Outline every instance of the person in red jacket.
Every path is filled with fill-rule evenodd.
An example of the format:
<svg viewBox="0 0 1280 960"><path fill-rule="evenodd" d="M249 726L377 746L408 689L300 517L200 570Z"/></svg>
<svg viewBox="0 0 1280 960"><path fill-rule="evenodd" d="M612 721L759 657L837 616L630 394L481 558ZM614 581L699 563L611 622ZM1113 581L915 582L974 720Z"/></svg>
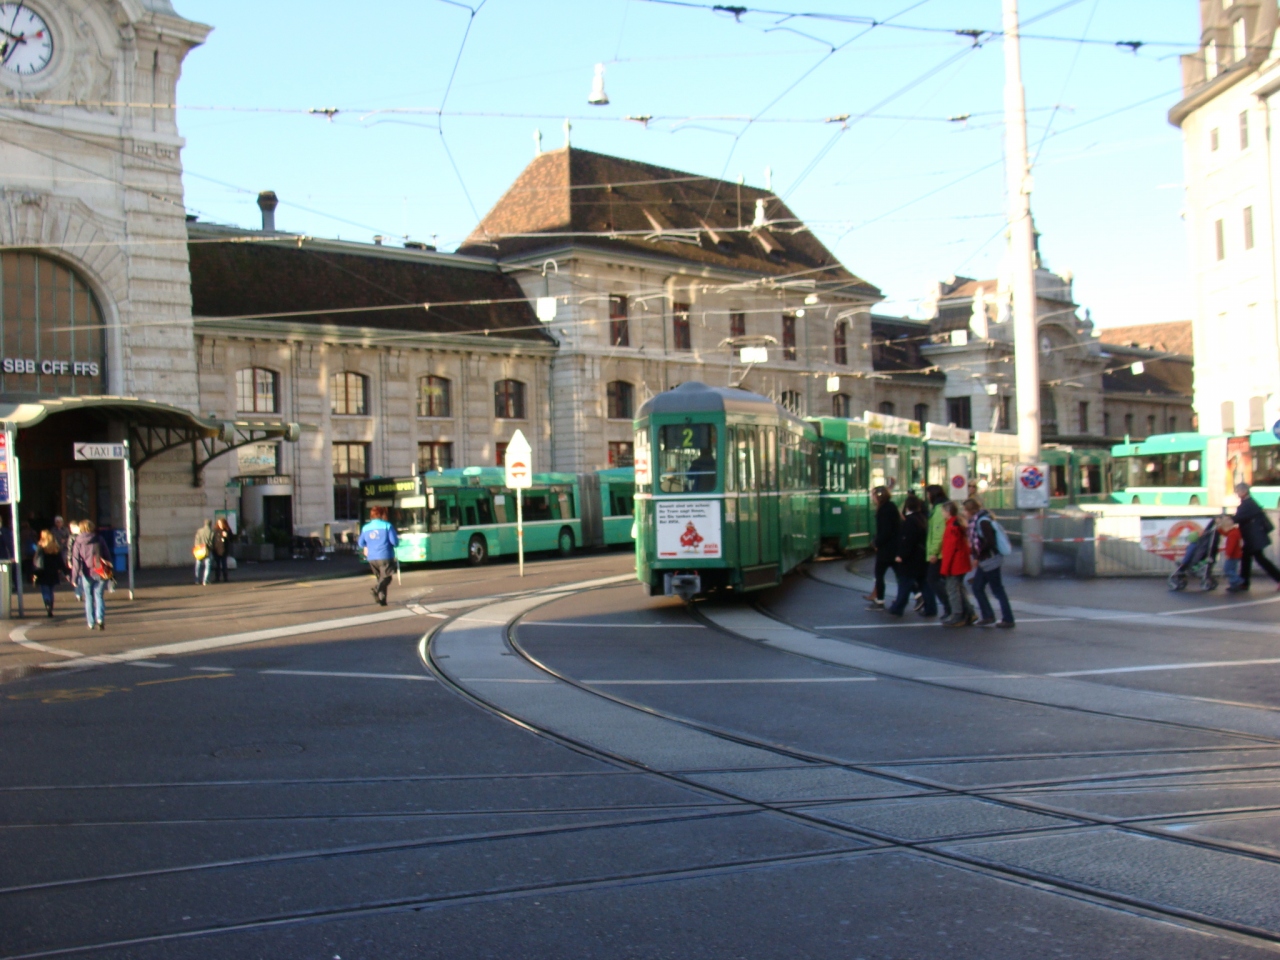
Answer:
<svg viewBox="0 0 1280 960"><path fill-rule="evenodd" d="M964 584L965 576L971 571L970 550L967 531L960 517L958 508L952 500L939 505L947 514L940 560L939 574L945 578L946 587L953 614L942 621L943 625L952 627L967 626L975 622L977 618Z"/></svg>
<svg viewBox="0 0 1280 960"><path fill-rule="evenodd" d="M1224 558L1222 570L1229 587L1238 589L1242 582L1240 571L1243 554L1243 543L1241 530L1231 517L1225 515L1217 519L1218 528L1223 537L1223 546L1222 551Z"/></svg>

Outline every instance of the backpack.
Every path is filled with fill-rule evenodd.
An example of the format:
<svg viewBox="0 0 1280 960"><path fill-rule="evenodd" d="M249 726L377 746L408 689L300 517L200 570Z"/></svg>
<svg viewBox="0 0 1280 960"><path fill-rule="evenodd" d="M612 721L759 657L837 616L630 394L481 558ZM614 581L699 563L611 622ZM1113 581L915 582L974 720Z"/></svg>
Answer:
<svg viewBox="0 0 1280 960"><path fill-rule="evenodd" d="M1012 547L1006 531L992 516L988 515L985 519L991 524L995 534L995 543L997 553L1003 556L1009 556L1012 552Z"/></svg>

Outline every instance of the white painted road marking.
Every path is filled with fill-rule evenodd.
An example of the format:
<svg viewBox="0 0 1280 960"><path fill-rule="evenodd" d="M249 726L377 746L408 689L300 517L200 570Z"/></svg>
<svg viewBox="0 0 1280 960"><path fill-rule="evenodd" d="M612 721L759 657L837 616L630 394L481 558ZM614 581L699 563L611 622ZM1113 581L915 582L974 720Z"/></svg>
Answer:
<svg viewBox="0 0 1280 960"><path fill-rule="evenodd" d="M427 675L332 671L273 669L264 669L256 672L265 675L279 675L321 677L383 679L418 681L435 681L434 677Z"/></svg>
<svg viewBox="0 0 1280 960"><path fill-rule="evenodd" d="M825 677L823 678L769 678L681 679L665 680L659 679L637 680L580 680L583 684L595 686L615 685L709 685L821 683L875 682L878 678L874 677Z"/></svg>
<svg viewBox="0 0 1280 960"><path fill-rule="evenodd" d="M1198 669L1280 664L1280 658L1264 658L1239 660L1172 663L1086 670L1057 672L1045 675L1053 677L1073 677L1099 675Z"/></svg>
<svg viewBox="0 0 1280 960"><path fill-rule="evenodd" d="M519 626L554 626L588 628L596 627L605 628L641 628L674 629L707 629L704 624L661 623L592 622L569 621L522 620Z"/></svg>

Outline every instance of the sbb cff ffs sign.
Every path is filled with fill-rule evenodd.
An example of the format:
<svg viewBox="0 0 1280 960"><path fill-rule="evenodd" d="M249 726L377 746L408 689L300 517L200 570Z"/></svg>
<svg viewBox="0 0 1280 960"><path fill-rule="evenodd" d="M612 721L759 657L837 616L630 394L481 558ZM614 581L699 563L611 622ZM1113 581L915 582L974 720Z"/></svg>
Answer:
<svg viewBox="0 0 1280 960"><path fill-rule="evenodd" d="M0 372L7 374L28 374L84 376L95 377L99 375L100 367L99 363L92 361L41 360L25 358L4 357L0 362Z"/></svg>

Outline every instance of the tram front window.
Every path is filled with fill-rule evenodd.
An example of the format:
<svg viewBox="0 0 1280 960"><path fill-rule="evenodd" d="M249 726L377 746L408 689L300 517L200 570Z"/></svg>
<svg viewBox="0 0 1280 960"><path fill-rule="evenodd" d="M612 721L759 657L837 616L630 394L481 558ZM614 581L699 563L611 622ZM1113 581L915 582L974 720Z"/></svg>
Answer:
<svg viewBox="0 0 1280 960"><path fill-rule="evenodd" d="M693 493L714 491L717 485L716 428L709 424L664 425L659 431L659 491L663 493Z"/></svg>

